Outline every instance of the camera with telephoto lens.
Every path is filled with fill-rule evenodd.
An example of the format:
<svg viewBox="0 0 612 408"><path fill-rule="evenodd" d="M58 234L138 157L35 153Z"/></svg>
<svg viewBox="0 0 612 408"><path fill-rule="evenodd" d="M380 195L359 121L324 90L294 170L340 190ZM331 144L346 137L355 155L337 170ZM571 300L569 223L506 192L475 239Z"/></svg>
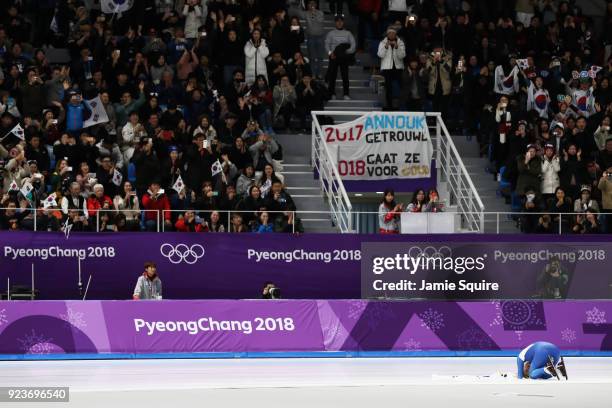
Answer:
<svg viewBox="0 0 612 408"><path fill-rule="evenodd" d="M281 297L281 292L280 288L276 287L273 287L269 289L270 298L273 299L280 299Z"/></svg>

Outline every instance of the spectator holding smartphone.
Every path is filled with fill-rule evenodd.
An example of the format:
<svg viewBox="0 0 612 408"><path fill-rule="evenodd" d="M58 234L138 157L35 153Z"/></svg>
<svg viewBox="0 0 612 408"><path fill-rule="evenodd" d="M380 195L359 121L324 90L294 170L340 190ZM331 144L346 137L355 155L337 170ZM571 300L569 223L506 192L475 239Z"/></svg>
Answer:
<svg viewBox="0 0 612 408"><path fill-rule="evenodd" d="M542 160L537 155L536 145L529 145L525 154L517 157L518 178L516 190L520 196L525 196L527 188L532 188L534 192L538 195L540 194L540 186L541 188L540 178L542 170Z"/></svg>
<svg viewBox="0 0 612 408"><path fill-rule="evenodd" d="M130 181L125 180L118 194L114 197L113 202L115 210L120 214L123 214L125 221L125 229L131 231L135 231L139 229L140 207L138 197Z"/></svg>
<svg viewBox="0 0 612 408"><path fill-rule="evenodd" d="M402 79L402 72L404 68L404 59L406 55L404 42L398 36L395 28L389 28L385 37L380 43L378 47L378 57L381 58L381 72L385 79L385 95L386 101L385 110L390 110L393 108L392 103L394 86L397 84L401 89Z"/></svg>
<svg viewBox="0 0 612 408"><path fill-rule="evenodd" d="M175 226L176 231L181 232L204 232L206 229L205 222L197 217L193 209L189 209L183 214L185 215L180 215L178 220L176 221Z"/></svg>

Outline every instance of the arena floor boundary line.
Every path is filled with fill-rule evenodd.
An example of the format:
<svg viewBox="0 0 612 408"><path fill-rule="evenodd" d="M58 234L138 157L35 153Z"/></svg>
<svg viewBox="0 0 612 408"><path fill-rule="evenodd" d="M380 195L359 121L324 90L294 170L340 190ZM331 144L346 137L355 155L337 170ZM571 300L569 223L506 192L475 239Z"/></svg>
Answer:
<svg viewBox="0 0 612 408"><path fill-rule="evenodd" d="M241 352L237 353L229 352L179 353L111 353L89 354L85 353L57 354L6 354L0 355L0 361L33 361L82 360L119 360L142 359L228 359L263 358L386 358L413 358L436 357L515 357L520 350L516 350L490 351L341 351L319 352ZM562 355L572 357L612 357L612 351L568 350L563 350Z"/></svg>

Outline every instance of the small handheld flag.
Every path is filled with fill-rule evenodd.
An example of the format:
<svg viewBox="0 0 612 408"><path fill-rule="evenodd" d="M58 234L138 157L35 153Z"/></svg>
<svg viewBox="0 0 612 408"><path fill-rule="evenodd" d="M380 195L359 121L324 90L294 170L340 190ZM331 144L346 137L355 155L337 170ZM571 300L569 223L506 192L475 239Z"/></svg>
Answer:
<svg viewBox="0 0 612 408"><path fill-rule="evenodd" d="M25 140L24 130L18 122L8 133L3 136L0 140L4 139L11 134L15 135L17 137L21 140Z"/></svg>
<svg viewBox="0 0 612 408"><path fill-rule="evenodd" d="M18 122L16 125L10 132L11 133L20 139L23 140L25 139L24 134L24 130Z"/></svg>
<svg viewBox="0 0 612 408"><path fill-rule="evenodd" d="M22 186L22 187L20 190L20 191L24 197L29 198L28 196L32 191L34 189L32 185L29 181L26 181Z"/></svg>
<svg viewBox="0 0 612 408"><path fill-rule="evenodd" d="M50 207L57 206L57 204L56 200L57 196L55 192L51 194L44 200L43 201L43 207L46 209Z"/></svg>
<svg viewBox="0 0 612 408"><path fill-rule="evenodd" d="M115 186L120 186L122 182L123 178L123 175L116 169L114 169L112 180L113 184L117 185Z"/></svg>
<svg viewBox="0 0 612 408"><path fill-rule="evenodd" d="M265 197L270 190L272 185L272 183L271 179L267 179L265 183L261 186L260 190L262 197Z"/></svg>
<svg viewBox="0 0 612 408"><path fill-rule="evenodd" d="M128 10L132 7L133 3L131 0L101 0L101 6L102 12L108 14L115 13L120 13L124 12Z"/></svg>
<svg viewBox="0 0 612 408"><path fill-rule="evenodd" d="M517 59L516 62L518 66L521 70L524 70L528 68L528 59L524 58L526 59Z"/></svg>
<svg viewBox="0 0 612 408"><path fill-rule="evenodd" d="M173 186L172 187L177 193L181 193L184 190L185 186L181 177L179 175Z"/></svg>
<svg viewBox="0 0 612 408"><path fill-rule="evenodd" d="M218 159L216 160L211 167L212 176L214 176L222 172L222 166Z"/></svg>
<svg viewBox="0 0 612 408"><path fill-rule="evenodd" d="M85 120L83 124L83 128L85 128L96 125L109 122L108 116L99 95L94 98L85 101L91 110L91 115Z"/></svg>

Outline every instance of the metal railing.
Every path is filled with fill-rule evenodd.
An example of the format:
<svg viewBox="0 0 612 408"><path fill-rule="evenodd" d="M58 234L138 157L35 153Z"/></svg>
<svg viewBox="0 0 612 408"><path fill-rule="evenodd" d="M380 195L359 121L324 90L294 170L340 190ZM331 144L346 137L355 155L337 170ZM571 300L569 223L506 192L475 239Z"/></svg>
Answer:
<svg viewBox="0 0 612 408"><path fill-rule="evenodd" d="M427 112L426 115L430 136L434 145L434 154L437 172L437 179L439 188L441 182L445 184L448 191L447 205L456 207L461 216L465 228L472 232L484 232L484 205L472 180L439 113ZM328 199L330 209L335 218L339 220L338 225L340 232L352 231L351 214L352 205L349 199L321 128L318 117L324 115L338 116L351 120L370 112L360 111L349 112L343 111L312 111L312 145L311 160L313 167L317 170L323 191Z"/></svg>
<svg viewBox="0 0 612 408"><path fill-rule="evenodd" d="M213 213L219 213L219 222L223 227L225 232L231 232L232 228L232 214L239 214L243 217L243 221L249 221L244 219L245 216L253 221L258 219L259 214L264 213L269 213L271 224L274 224L275 219L279 216L286 217L287 223L293 233L300 232L296 230L297 215L298 211L272 211L264 210L258 211L236 210L190 210L196 214L202 224L208 226L208 221ZM175 227L177 219L184 218L185 210L162 210L160 219L165 221L161 223L161 231L166 232L167 219L171 219L170 226ZM249 224L244 223L245 228L249 228ZM203 214L205 217L201 218Z"/></svg>
<svg viewBox="0 0 612 408"><path fill-rule="evenodd" d="M490 212L464 213L447 211L440 214L453 215L459 221L452 224L456 227L447 233L475 233L466 226L471 222L472 216L482 218L483 228L477 232L493 234L520 233L530 229L534 232L553 234L557 235L575 233L573 228L586 218L586 212L558 213L545 211L535 212ZM301 232L303 225L304 233L315 232L337 233L335 213L331 211L297 211L192 210L198 217L198 222L209 222L211 213L218 212L224 232L232 232L232 214L242 214L245 228L250 233L252 225L248 225L247 221L256 220L261 212L268 212L272 225L280 214L284 221L282 231L292 233ZM124 231L142 231L157 232L176 231L176 221L185 214L186 210L139 210L136 218L131 220L133 228ZM44 217L53 212L60 213L58 209L48 210L27 208L17 209L0 208L0 212L17 210L16 218L20 218L21 225L19 229L33 231L46 230ZM117 215L125 210L108 209L99 211L87 218L88 225L86 231L94 232L113 231L118 229L109 227L117 224ZM375 211L352 211L354 232L365 234L379 232L379 213ZM421 230L412 229L410 233L435 234L440 233L435 231L440 222L434 222L438 213L416 213L428 215ZM596 213L601 233L612 234L612 213ZM65 217L56 222L57 230L64 231ZM111 216L108 223L103 216L106 212ZM405 212L403 217L410 217L413 213Z"/></svg>
<svg viewBox="0 0 612 408"><path fill-rule="evenodd" d="M323 114L323 112L312 112L312 137L311 164L318 174L322 192L328 203L334 221L341 233L353 232L352 218L352 206L337 168L326 142L323 136L323 132L316 114Z"/></svg>
<svg viewBox="0 0 612 408"><path fill-rule="evenodd" d="M438 182L446 182L449 194L449 205L456 205L458 211L464 217L468 224L468 229L475 232L484 232L485 227L484 210L484 205L476 188L459 154L442 118L440 113L426 113L427 118L435 118L435 122L434 126L436 138L435 153Z"/></svg>

